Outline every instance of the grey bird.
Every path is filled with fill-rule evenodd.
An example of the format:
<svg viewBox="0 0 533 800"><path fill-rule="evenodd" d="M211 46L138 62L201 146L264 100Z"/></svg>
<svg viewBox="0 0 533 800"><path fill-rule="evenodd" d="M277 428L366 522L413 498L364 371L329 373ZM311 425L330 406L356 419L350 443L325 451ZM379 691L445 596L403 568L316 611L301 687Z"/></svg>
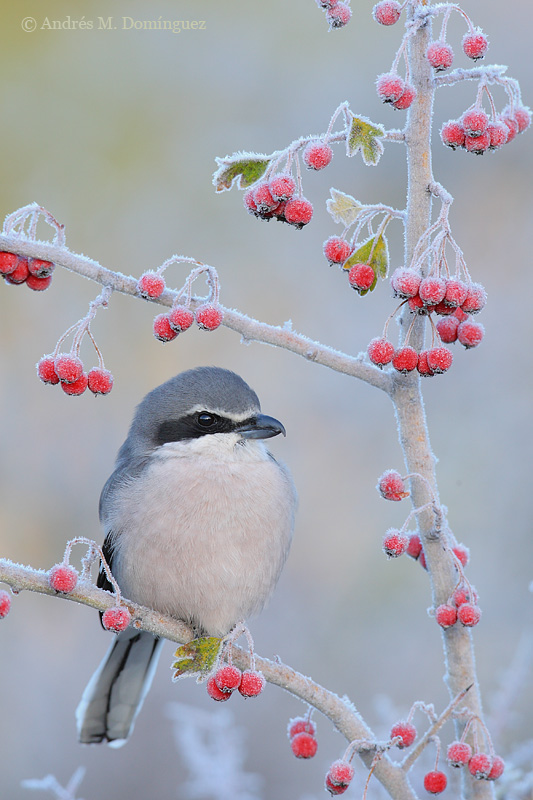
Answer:
<svg viewBox="0 0 533 800"><path fill-rule="evenodd" d="M262 414L257 394L236 374L223 368L201 367L178 374L149 393L138 406L127 437L118 454L115 469L103 488L100 500L100 519L105 535L104 554L125 598L189 623L197 635L224 636L240 621L261 611L277 582L291 545L297 496L289 471L270 454L262 440L286 432L280 421ZM131 627L114 637L113 643L87 687L76 712L79 740L83 743L107 742L120 747L131 733L136 718L153 677L163 641ZM97 586L112 589L101 569Z"/></svg>

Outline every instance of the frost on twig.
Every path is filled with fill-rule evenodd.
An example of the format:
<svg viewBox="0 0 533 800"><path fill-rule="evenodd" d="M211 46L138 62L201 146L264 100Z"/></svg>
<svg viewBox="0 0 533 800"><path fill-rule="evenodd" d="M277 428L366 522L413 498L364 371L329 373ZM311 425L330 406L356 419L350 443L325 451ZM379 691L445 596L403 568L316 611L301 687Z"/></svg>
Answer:
<svg viewBox="0 0 533 800"><path fill-rule="evenodd" d="M80 797L77 797L77 790L82 781L85 774L85 767L78 767L64 788L59 783L55 776L49 775L42 779L28 779L21 782L21 787L33 790L50 792L56 800L84 800Z"/></svg>

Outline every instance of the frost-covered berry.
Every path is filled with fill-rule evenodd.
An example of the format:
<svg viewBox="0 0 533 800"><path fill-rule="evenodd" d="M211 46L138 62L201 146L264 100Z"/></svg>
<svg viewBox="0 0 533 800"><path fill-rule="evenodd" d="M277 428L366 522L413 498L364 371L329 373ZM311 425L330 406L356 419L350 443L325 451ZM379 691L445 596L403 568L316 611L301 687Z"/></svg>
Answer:
<svg viewBox="0 0 533 800"><path fill-rule="evenodd" d="M391 362L395 351L395 349L391 342L382 337L376 337L370 341L367 350L370 361L377 366L381 368Z"/></svg>
<svg viewBox="0 0 533 800"><path fill-rule="evenodd" d="M465 149L469 152L478 155L482 155L490 149L490 134L485 131L484 133L475 136L465 135Z"/></svg>
<svg viewBox="0 0 533 800"><path fill-rule="evenodd" d="M461 306L467 297L468 287L465 282L457 278L448 278L446 281L446 292L444 298L444 303L449 306L455 308Z"/></svg>
<svg viewBox="0 0 533 800"><path fill-rule="evenodd" d="M448 763L451 767L458 768L467 764L472 756L472 749L469 743L457 741L449 744L447 751L447 757Z"/></svg>
<svg viewBox="0 0 533 800"><path fill-rule="evenodd" d="M147 271L139 279L137 285L137 290L142 297L146 299L151 298L159 298L165 289L165 281L163 277L152 271Z"/></svg>
<svg viewBox="0 0 533 800"><path fill-rule="evenodd" d="M431 66L437 71L441 71L450 67L453 61L454 54L450 45L443 41L433 41L429 46L426 52L426 56Z"/></svg>
<svg viewBox="0 0 533 800"><path fill-rule="evenodd" d="M457 622L457 609L453 605L447 604L442 604L435 610L435 620L444 629L451 627Z"/></svg>
<svg viewBox="0 0 533 800"><path fill-rule="evenodd" d="M406 374L416 369L418 361L418 353L410 346L403 346L396 350L392 360L392 366L399 372Z"/></svg>
<svg viewBox="0 0 533 800"><path fill-rule="evenodd" d="M461 123L456 120L450 120L443 124L440 132L442 143L454 149L464 147L465 141L465 131Z"/></svg>
<svg viewBox="0 0 533 800"><path fill-rule="evenodd" d="M169 326L177 333L185 331L191 326L194 321L194 314L190 309L183 305L177 305L172 307L171 311L167 315Z"/></svg>
<svg viewBox="0 0 533 800"><path fill-rule="evenodd" d="M391 739L398 737L401 739L397 743L397 748L402 749L408 747L415 741L417 733L415 726L411 723L406 721L400 721L392 726L390 734Z"/></svg>
<svg viewBox="0 0 533 800"><path fill-rule="evenodd" d="M444 347L433 347L428 351L427 360L428 366L431 371L437 374L445 373L451 366L453 359L451 351Z"/></svg>
<svg viewBox="0 0 533 800"><path fill-rule="evenodd" d="M35 258L28 258L28 269L31 275L37 278L46 278L52 275L55 268L54 263L49 261Z"/></svg>
<svg viewBox="0 0 533 800"><path fill-rule="evenodd" d="M218 702L222 702L228 700L231 696L231 692L224 692L219 689L216 683L214 674L208 680L206 685L207 691L210 697Z"/></svg>
<svg viewBox="0 0 533 800"><path fill-rule="evenodd" d="M11 273L16 269L18 261L18 257L16 254L4 251L0 252L0 275L7 275Z"/></svg>
<svg viewBox="0 0 533 800"><path fill-rule="evenodd" d="M223 312L218 306L210 304L204 304L196 309L194 315L196 323L200 329L210 331L217 329L221 325L223 317Z"/></svg>
<svg viewBox="0 0 533 800"><path fill-rule="evenodd" d="M386 103L393 103L398 101L404 92L406 87L405 81L396 73L385 73L378 76L376 83L377 93L381 100Z"/></svg>
<svg viewBox="0 0 533 800"><path fill-rule="evenodd" d="M421 280L420 274L416 271L412 269L403 267L399 267L394 272L391 278L391 286L395 295L406 299L417 296Z"/></svg>
<svg viewBox="0 0 533 800"><path fill-rule="evenodd" d="M466 627L472 627L478 624L481 618L481 609L477 606L471 603L464 603L459 608L457 612L459 622Z"/></svg>
<svg viewBox="0 0 533 800"><path fill-rule="evenodd" d="M409 496L409 491L406 491L404 482L399 472L392 469L386 471L380 476L377 487L376 487L384 499L392 501L400 501Z"/></svg>
<svg viewBox="0 0 533 800"><path fill-rule="evenodd" d="M4 590L0 590L0 619L4 618L8 615L11 605L11 598L8 592Z"/></svg>
<svg viewBox="0 0 533 800"><path fill-rule="evenodd" d="M519 132L519 127L518 123L514 117L514 115L507 114L503 114L498 117L499 121L503 122L506 126L508 130L507 142L505 143L510 143L516 136Z"/></svg>
<svg viewBox="0 0 533 800"><path fill-rule="evenodd" d="M488 754L482 753L477 753L473 755L468 763L468 768L473 777L477 779L487 779L492 769L492 759Z"/></svg>
<svg viewBox="0 0 533 800"><path fill-rule="evenodd" d="M424 778L424 788L430 793L435 794L439 794L444 791L447 785L447 775L443 772L438 770L434 770L427 773Z"/></svg>
<svg viewBox="0 0 533 800"><path fill-rule="evenodd" d="M61 380L60 384L62 389L67 395L72 396L79 396L84 393L88 386L88 375L85 373L83 371L81 375L76 381L68 383Z"/></svg>
<svg viewBox="0 0 533 800"><path fill-rule="evenodd" d="M388 26L395 24L401 16L401 4L395 0L383 0L376 4L373 9L373 16L376 21L377 22L383 25Z"/></svg>
<svg viewBox="0 0 533 800"><path fill-rule="evenodd" d="M331 29L335 29L343 27L349 22L352 14L350 7L345 2L337 2L335 5L326 10L326 19Z"/></svg>
<svg viewBox="0 0 533 800"><path fill-rule="evenodd" d="M399 557L406 552L409 544L409 536L405 533L399 530L390 528L383 538L382 546L383 550L388 557L391 558Z"/></svg>
<svg viewBox="0 0 533 800"><path fill-rule="evenodd" d="M55 385L60 382L56 372L54 364L55 360L52 355L44 355L39 361L36 366L38 377L45 383Z"/></svg>
<svg viewBox="0 0 533 800"><path fill-rule="evenodd" d="M131 615L128 609L124 606L116 606L105 610L102 616L102 624L105 629L117 632L121 632L127 628L131 621Z"/></svg>
<svg viewBox="0 0 533 800"><path fill-rule="evenodd" d="M498 149L508 142L508 128L501 120L495 120L487 125L486 133L488 136L490 141L489 148L492 150Z"/></svg>
<svg viewBox="0 0 533 800"><path fill-rule="evenodd" d="M270 180L268 185L272 197L279 202L290 200L294 194L296 188L295 181L289 173L280 173L273 176Z"/></svg>
<svg viewBox="0 0 533 800"><path fill-rule="evenodd" d="M242 674L241 670L233 665L228 664L216 670L215 677L216 686L222 691L230 693L238 688L242 678Z"/></svg>
<svg viewBox="0 0 533 800"><path fill-rule="evenodd" d="M446 293L446 281L442 278L435 276L428 276L421 280L418 294L425 306L435 305L443 301Z"/></svg>
<svg viewBox="0 0 533 800"><path fill-rule="evenodd" d="M462 42L463 51L470 59L477 60L483 58L488 48L488 42L487 38L480 29L467 32L464 36Z"/></svg>
<svg viewBox="0 0 533 800"><path fill-rule="evenodd" d="M465 131L465 136L476 137L481 136L486 130L489 123L489 118L485 111L481 108L474 108L467 111L462 115L461 123Z"/></svg>
<svg viewBox="0 0 533 800"><path fill-rule="evenodd" d="M110 371L99 367L93 367L88 374L88 387L91 392L95 394L100 394L104 395L109 393L113 386L113 377Z"/></svg>
<svg viewBox="0 0 533 800"><path fill-rule="evenodd" d="M461 306L464 313L469 314L474 314L480 312L486 304L487 300L487 295L483 286L478 283L472 283L467 286L467 294Z"/></svg>
<svg viewBox="0 0 533 800"><path fill-rule="evenodd" d="M333 155L332 148L327 144L323 142L310 142L304 150L302 158L305 164L308 169L312 169L317 171L325 168L331 162Z"/></svg>
<svg viewBox="0 0 533 800"><path fill-rule="evenodd" d="M267 214L275 208L279 201L273 198L269 186L267 182L262 182L254 189L253 197L256 207L257 213L261 215Z"/></svg>
<svg viewBox="0 0 533 800"><path fill-rule="evenodd" d="M162 342L168 342L176 338L178 334L170 325L168 315L169 314L161 313L154 318L153 325L153 332L155 337Z"/></svg>
<svg viewBox="0 0 533 800"><path fill-rule="evenodd" d="M305 759L314 757L317 751L317 740L310 733L304 732L300 732L291 739L291 748L294 755L298 758L303 758Z"/></svg>
<svg viewBox="0 0 533 800"><path fill-rule="evenodd" d="M452 595L452 599L457 608L464 604L470 602L477 603L478 597L476 592L473 587L468 588L465 584L461 584L457 589L455 589Z"/></svg>
<svg viewBox="0 0 533 800"><path fill-rule="evenodd" d="M288 738L291 739L299 733L305 732L314 737L316 734L316 726L314 722L307 717L298 717L290 719L287 729Z"/></svg>
<svg viewBox="0 0 533 800"><path fill-rule="evenodd" d="M48 575L48 581L51 588L58 592L65 593L71 593L77 584L78 576L78 571L71 566L66 564L57 564L51 568Z"/></svg>
<svg viewBox="0 0 533 800"><path fill-rule="evenodd" d="M28 259L21 257L17 257L16 267L8 274L4 276L7 282L13 284L18 285L24 283L29 276Z"/></svg>
<svg viewBox="0 0 533 800"><path fill-rule="evenodd" d="M55 371L61 382L68 383L73 383L79 379L83 372L83 363L79 357L71 353L62 353L55 357L54 365Z"/></svg>
<svg viewBox="0 0 533 800"><path fill-rule="evenodd" d="M368 290L371 287L375 280L375 273L372 267L368 264L358 263L351 267L348 273L348 279L350 284L355 290L359 292Z"/></svg>
<svg viewBox="0 0 533 800"><path fill-rule="evenodd" d="M354 774L354 769L349 763L341 759L332 763L327 773L325 781L327 790L333 795L338 795L345 792L353 778Z"/></svg>
<svg viewBox="0 0 533 800"><path fill-rule="evenodd" d="M238 687L238 690L241 695L246 698L258 696L263 690L265 685L265 678L261 672L254 670L246 670L242 672L241 682Z"/></svg>
<svg viewBox="0 0 533 800"><path fill-rule="evenodd" d="M469 320L465 320L458 325L457 332L457 339L467 349L478 346L481 342L484 336L485 330L482 324Z"/></svg>
<svg viewBox="0 0 533 800"><path fill-rule="evenodd" d="M313 206L308 200L302 197L290 199L286 205L284 214L286 222L293 225L298 229L309 223L313 214Z"/></svg>
<svg viewBox="0 0 533 800"><path fill-rule="evenodd" d="M532 113L530 109L522 105L514 107L514 113L513 117L518 126L518 133L522 133L531 125L532 117Z"/></svg>
<svg viewBox="0 0 533 800"><path fill-rule="evenodd" d="M409 544L406 553L414 559L418 559L422 552L422 544L420 538L418 534L412 534L409 539Z"/></svg>
<svg viewBox="0 0 533 800"><path fill-rule="evenodd" d="M247 211L253 215L258 216L257 206L255 202L254 195L255 189L252 187L247 190L243 196L243 203Z"/></svg>
<svg viewBox="0 0 533 800"><path fill-rule="evenodd" d="M52 280L52 275L44 277L39 277L29 274L24 284L30 289L34 291L43 291L49 288L51 284Z"/></svg>
<svg viewBox="0 0 533 800"><path fill-rule="evenodd" d="M412 104L417 94L416 89L410 84L406 83L404 91L398 100L391 102L394 109L401 110L405 110L409 108Z"/></svg>
<svg viewBox="0 0 533 800"><path fill-rule="evenodd" d="M459 320L453 315L452 315L439 320L436 324L436 328L442 342L446 344L452 343L457 340L457 332L459 324Z"/></svg>
<svg viewBox="0 0 533 800"><path fill-rule="evenodd" d="M452 551L463 567L465 567L468 563L470 554L469 550L465 545L461 544L457 544L452 547Z"/></svg>
<svg viewBox="0 0 533 800"><path fill-rule="evenodd" d="M422 350L418 355L417 370L422 377L430 377L435 374L430 367L428 363L428 350Z"/></svg>
<svg viewBox="0 0 533 800"><path fill-rule="evenodd" d="M499 756L495 755L492 760L492 767L487 777L488 780L495 780L499 778L503 773L505 769L505 763L503 759Z"/></svg>
<svg viewBox="0 0 533 800"><path fill-rule="evenodd" d="M324 243L323 247L324 255L330 264L341 264L345 262L349 256L352 249L350 244L344 239L338 236L330 236Z"/></svg>

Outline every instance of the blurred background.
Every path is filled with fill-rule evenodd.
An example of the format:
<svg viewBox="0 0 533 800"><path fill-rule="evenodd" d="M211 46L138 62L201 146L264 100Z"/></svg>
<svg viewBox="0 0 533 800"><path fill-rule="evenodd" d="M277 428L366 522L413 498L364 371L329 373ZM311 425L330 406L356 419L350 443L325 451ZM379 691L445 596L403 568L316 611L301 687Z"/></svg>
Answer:
<svg viewBox="0 0 533 800"><path fill-rule="evenodd" d="M403 126L404 114L382 106L375 93L374 77L390 67L402 31L375 24L370 0L353 3L354 17L345 29L328 33L324 15L312 0L242 4L236 0L80 2L28 0L23 7L4 3L0 31L2 172L0 214L37 200L66 225L67 246L113 269L137 276L178 252L214 265L221 276L221 303L276 325L291 319L297 331L354 355L379 333L393 305L387 283L367 298L356 296L339 270L328 268L322 253L322 241L339 230L324 209L331 185L363 201L404 205L406 177L402 147L389 144L377 168L365 167L359 157L347 161L340 146L326 171L304 175L304 192L316 207L312 223L300 233L287 225L261 223L245 213L238 190L217 196L211 183L216 158L242 149L268 153L305 134L323 132L340 101L387 127ZM125 436L134 407L147 391L181 370L205 363L236 369L259 394L264 411L282 420L289 435L272 443L273 453L291 467L301 498L294 546L273 600L252 628L259 654L279 657L339 694L347 694L380 737L420 698L442 708L447 703L439 629L427 614L430 598L427 574L409 558L387 561L380 548L385 529L402 524L409 507L382 502L374 487L382 471L403 466L390 402L376 390L290 354L257 344L246 346L227 328L209 334L195 330L164 346L151 336L155 307L117 294L91 327L116 384L109 398L71 398L37 380L33 364L84 314L99 288L59 269L49 292L35 294L24 287L0 286L0 455L0 555L45 569L61 559L66 540L78 535L99 539L98 496ZM473 277L486 285L490 302L481 316L487 336L478 350L455 349L453 370L423 384L442 501L448 506L451 528L472 551L468 575L480 594L483 618L474 635L481 688L504 756L531 735L532 681L523 681L532 624L531 447L531 314L526 301L533 291L530 263L532 132L484 159L442 147L437 132L444 120L458 117L475 99L474 83L439 92L435 109L434 174L456 198L450 220ZM22 800L32 795L19 781L54 773L63 786L80 764L88 770L79 793L85 798L180 800L193 796L187 764L176 748L167 708L172 700L217 715L222 712L193 681L169 682L172 647L168 645L131 741L121 750L82 747L76 743L74 712L84 686L110 642L92 610L28 593L15 597L9 617L1 623L0 736L3 798ZM326 767L344 751L344 743L327 720L318 720L319 751L311 763L294 760L284 733L288 719L306 710L295 699L269 686L263 698L245 703L235 699L225 707L244 730L245 769L260 776L263 799L322 797ZM489 63L508 63L530 105L533 91L529 39L533 7L525 0L508 7L465 0L464 8L490 37ZM205 21L203 30L123 30L121 19ZM465 25L456 14L448 30L458 66L468 66L459 46ZM395 222L388 229L392 268L402 264L402 234ZM47 30L45 20L80 20L85 15L93 30ZM117 30L97 30L97 19L113 14ZM174 266L167 282L180 286L187 270ZM360 797L365 775L361 772L346 796ZM24 16L35 17L37 30L26 33L20 25ZM88 343L81 352L87 366L95 363ZM505 105L504 92L494 89L497 105Z"/></svg>

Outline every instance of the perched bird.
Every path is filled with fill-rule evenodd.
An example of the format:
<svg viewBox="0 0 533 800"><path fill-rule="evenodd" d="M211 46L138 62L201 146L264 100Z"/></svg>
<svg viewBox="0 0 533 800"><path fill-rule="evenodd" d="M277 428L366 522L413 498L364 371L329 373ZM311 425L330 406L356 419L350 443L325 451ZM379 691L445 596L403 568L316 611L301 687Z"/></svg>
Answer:
<svg viewBox="0 0 533 800"><path fill-rule="evenodd" d="M197 635L224 636L239 621L261 611L276 584L291 544L297 495L288 470L274 459L261 440L286 432L280 421L261 413L258 395L236 374L223 368L201 367L177 375L149 393L138 406L127 437L118 454L115 469L103 488L100 500L100 518L105 534L104 553L125 598L189 623ZM135 719L151 683L163 641L130 627L116 636L106 656L89 683L76 712L79 737L82 743L108 742L116 747L122 745L131 733ZM111 589L102 570L97 585Z"/></svg>

